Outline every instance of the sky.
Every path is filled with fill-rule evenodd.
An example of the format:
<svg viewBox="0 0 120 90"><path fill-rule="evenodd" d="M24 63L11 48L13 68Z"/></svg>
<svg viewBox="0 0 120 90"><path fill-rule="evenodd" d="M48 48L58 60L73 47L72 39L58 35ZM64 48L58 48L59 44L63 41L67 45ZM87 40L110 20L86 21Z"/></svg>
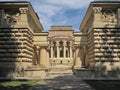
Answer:
<svg viewBox="0 0 120 90"><path fill-rule="evenodd" d="M32 5L35 11L38 15L40 19L41 24L42 23L44 30L45 31L46 31L50 30L51 26L64 26L69 25L67 26L72 26L75 31L79 31L79 28L84 16L85 16L85 14L90 3L91 2L95 0L0 0L1 1L27 1L31 2ZM103 0L101 1L105 1L107 0Z"/></svg>
<svg viewBox="0 0 120 90"><path fill-rule="evenodd" d="M46 31L50 30L51 26L57 26L61 25L60 26L64 25L73 26L73 28L75 31L79 31L79 27L84 15L85 15L85 14L90 2L94 0L27 0L31 2L35 10L40 18L40 20L43 25L44 29L44 31Z"/></svg>

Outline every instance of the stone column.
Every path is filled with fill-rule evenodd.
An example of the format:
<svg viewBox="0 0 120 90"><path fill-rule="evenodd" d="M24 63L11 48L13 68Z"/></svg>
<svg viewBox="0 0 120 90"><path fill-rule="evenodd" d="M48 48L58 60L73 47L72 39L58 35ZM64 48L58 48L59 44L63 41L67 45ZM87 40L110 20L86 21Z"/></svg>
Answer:
<svg viewBox="0 0 120 90"><path fill-rule="evenodd" d="M70 42L70 58L73 58L72 55L73 57L72 52L72 42Z"/></svg>
<svg viewBox="0 0 120 90"><path fill-rule="evenodd" d="M66 58L66 41L64 41L64 58Z"/></svg>
<svg viewBox="0 0 120 90"><path fill-rule="evenodd" d="M70 57L70 49L68 45L67 50L68 53L67 54L67 57Z"/></svg>
<svg viewBox="0 0 120 90"><path fill-rule="evenodd" d="M59 41L56 42L57 50L57 58L60 58L60 54L59 45Z"/></svg>
<svg viewBox="0 0 120 90"><path fill-rule="evenodd" d="M51 55L51 59L53 59L53 45L51 45L51 49L50 47L51 51L50 53Z"/></svg>

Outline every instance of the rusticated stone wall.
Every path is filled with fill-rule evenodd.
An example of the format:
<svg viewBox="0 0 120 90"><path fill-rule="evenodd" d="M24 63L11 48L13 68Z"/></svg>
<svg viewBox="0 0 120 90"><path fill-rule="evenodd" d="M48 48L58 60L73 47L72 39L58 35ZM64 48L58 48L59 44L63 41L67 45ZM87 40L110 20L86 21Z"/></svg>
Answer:
<svg viewBox="0 0 120 90"><path fill-rule="evenodd" d="M25 70L32 66L34 58L34 46L33 33L36 32L41 32L42 28L42 27L38 19L38 18L32 8L28 2L14 3L16 2L4 2L5 4L4 5L0 3L0 73L0 78L11 78L20 77L24 77L27 75ZM10 4L12 3L13 5Z"/></svg>
<svg viewBox="0 0 120 90"><path fill-rule="evenodd" d="M120 40L119 36L120 32L119 29L95 29L95 42L94 40L95 45L96 59L97 60L98 60L97 57L102 58L100 59L104 61L105 60L111 61L116 60L114 61L119 61L120 59L119 54L120 56L120 48L119 43L120 45ZM104 54L104 58L103 56Z"/></svg>
<svg viewBox="0 0 120 90"><path fill-rule="evenodd" d="M33 49L32 45L33 41L33 36L31 32L27 29L2 29L1 27L0 32L0 63L3 63L0 66L2 67L0 68L5 67L9 67L9 66L14 69L16 70L18 68L25 68L30 65L32 64L33 54ZM5 62L10 62L9 65ZM1 74L3 73L5 72L1 72ZM22 65L19 65L20 64Z"/></svg>

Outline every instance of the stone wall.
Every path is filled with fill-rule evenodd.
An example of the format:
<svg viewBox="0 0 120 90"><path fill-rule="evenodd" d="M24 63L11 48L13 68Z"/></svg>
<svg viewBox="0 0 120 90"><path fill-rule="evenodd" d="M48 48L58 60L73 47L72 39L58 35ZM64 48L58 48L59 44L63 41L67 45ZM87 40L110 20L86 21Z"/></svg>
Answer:
<svg viewBox="0 0 120 90"><path fill-rule="evenodd" d="M90 61L88 61L91 68L95 67L94 66L94 47L95 49L94 42L94 30L91 30L88 34L88 40L87 44L88 48L88 60Z"/></svg>
<svg viewBox="0 0 120 90"><path fill-rule="evenodd" d="M7 78L24 77L26 72L25 71L28 67L32 65L33 61L34 50L33 39L33 34L35 31L36 29L36 32L40 32L42 29L42 27L36 15L31 6L30 7L28 2L23 2L19 3L12 2L12 7L10 2L4 2L7 4L4 4L4 5L0 3L0 39L0 74L0 78ZM31 21L28 21L29 17L31 17ZM32 26L31 24L32 22ZM38 25L39 23L39 27ZM11 8L8 8L9 7ZM29 12L30 11L32 12ZM32 19L33 18L35 19Z"/></svg>
<svg viewBox="0 0 120 90"><path fill-rule="evenodd" d="M120 36L119 27L119 9L118 4L120 3L114 2L111 4L108 2L106 2L100 3L96 1L97 2L92 2L88 9L87 13L83 22L81 25L82 32L87 32L88 34L88 44L87 42L88 49L88 53L89 67L94 69L97 73L96 75L99 74L99 77L103 76L107 77L111 77L113 73L117 73L116 77L119 77L120 61L120 55L119 57L120 51L119 53L120 48L119 43L120 45L120 41L119 34ZM88 22L91 20L91 23ZM91 24L91 27L87 27L90 26ZM99 71L101 73L98 73ZM114 7L116 8L113 8Z"/></svg>
<svg viewBox="0 0 120 90"><path fill-rule="evenodd" d="M94 25L94 46L95 44L94 53L95 57L94 60L96 64L95 67L99 64L100 61L101 63L101 68L104 68L104 70L111 71L115 70L120 68L119 64L120 60L119 53L120 55L119 49L120 49L119 45L120 41L119 36L120 32L119 31L119 27L117 21L118 20L117 17L118 15L117 14L118 8L112 8L112 7L108 5L108 6L106 9L103 5L103 7L95 7L93 8L94 12L94 23L93 21ZM109 9L110 8L112 9Z"/></svg>
<svg viewBox="0 0 120 90"><path fill-rule="evenodd" d="M26 68L27 66L32 64L32 60L33 56L32 58L33 52L32 44L33 40L32 37L33 37L32 33L27 29L9 29L11 28L7 29L2 29L1 27L0 32L0 57L1 67L6 67L6 68L10 66L12 68L16 70L18 68ZM12 62L10 63L14 65L12 66L13 65L6 66L8 65L4 63L7 62Z"/></svg>

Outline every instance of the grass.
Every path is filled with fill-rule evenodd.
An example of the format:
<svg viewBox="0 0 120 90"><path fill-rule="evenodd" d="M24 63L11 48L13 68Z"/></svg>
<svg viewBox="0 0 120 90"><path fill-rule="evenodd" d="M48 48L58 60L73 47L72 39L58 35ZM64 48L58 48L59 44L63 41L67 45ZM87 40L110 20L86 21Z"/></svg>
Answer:
<svg viewBox="0 0 120 90"><path fill-rule="evenodd" d="M27 90L31 87L37 84L38 81L30 80L32 81L0 81L0 90Z"/></svg>
<svg viewBox="0 0 120 90"><path fill-rule="evenodd" d="M5 82L1 82L0 85L4 86L5 87L11 87L9 86L14 87L15 87L23 85L33 86L33 85L37 84L37 81L3 81Z"/></svg>

